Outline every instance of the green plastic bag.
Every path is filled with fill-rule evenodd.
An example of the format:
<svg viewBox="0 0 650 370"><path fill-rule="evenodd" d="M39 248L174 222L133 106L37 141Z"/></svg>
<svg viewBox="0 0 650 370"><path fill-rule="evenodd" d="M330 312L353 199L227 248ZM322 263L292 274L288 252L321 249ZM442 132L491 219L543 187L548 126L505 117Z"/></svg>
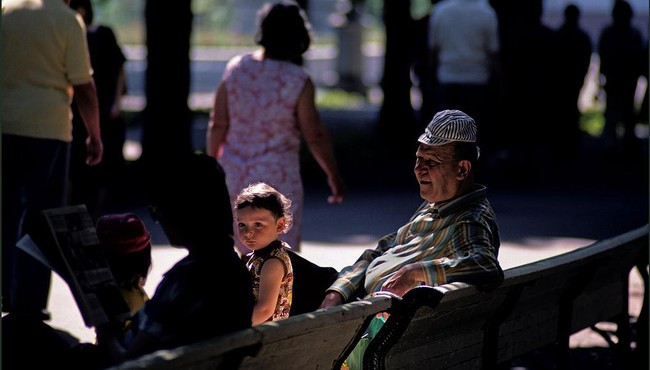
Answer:
<svg viewBox="0 0 650 370"><path fill-rule="evenodd" d="M355 347L342 365L341 370L362 370L363 366L363 357L366 349L371 341L385 322L388 316L388 313L378 313L371 321L368 327Z"/></svg>

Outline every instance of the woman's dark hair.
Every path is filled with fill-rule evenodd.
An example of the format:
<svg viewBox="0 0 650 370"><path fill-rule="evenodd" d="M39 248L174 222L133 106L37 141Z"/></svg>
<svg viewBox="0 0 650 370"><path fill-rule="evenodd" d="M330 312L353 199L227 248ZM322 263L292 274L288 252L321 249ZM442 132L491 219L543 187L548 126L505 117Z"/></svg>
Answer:
<svg viewBox="0 0 650 370"><path fill-rule="evenodd" d="M286 1L272 4L268 3L263 6L258 13L258 27L255 39L258 44L265 48L265 56L271 59L290 61L298 60L301 55L308 50L311 40L311 26L303 10L294 1Z"/></svg>
<svg viewBox="0 0 650 370"><path fill-rule="evenodd" d="M234 245L232 224L233 220L231 204L223 170L216 160L204 153L197 152L193 153L182 153L171 156L163 156L155 162L148 165L147 191L153 215L165 229L172 227L180 239L178 245L190 249L194 247L208 245L220 245L226 250ZM212 252L216 252L222 248L212 248Z"/></svg>

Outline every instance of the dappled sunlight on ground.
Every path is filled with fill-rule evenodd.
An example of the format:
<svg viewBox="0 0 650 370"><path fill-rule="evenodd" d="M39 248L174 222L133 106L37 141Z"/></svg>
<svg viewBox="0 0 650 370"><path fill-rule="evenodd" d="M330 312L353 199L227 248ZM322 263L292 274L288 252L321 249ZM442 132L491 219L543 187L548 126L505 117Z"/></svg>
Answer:
<svg viewBox="0 0 650 370"><path fill-rule="evenodd" d="M560 237L530 237L522 240L517 243L509 242L503 242L500 249L499 256L499 261L504 269L510 268L568 252L578 248L584 247L594 242L594 240Z"/></svg>

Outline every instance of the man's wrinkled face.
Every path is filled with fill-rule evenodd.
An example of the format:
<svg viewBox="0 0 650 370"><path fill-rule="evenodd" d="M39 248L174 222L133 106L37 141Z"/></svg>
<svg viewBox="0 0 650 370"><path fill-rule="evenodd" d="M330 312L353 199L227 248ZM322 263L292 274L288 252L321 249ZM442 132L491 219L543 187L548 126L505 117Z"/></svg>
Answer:
<svg viewBox="0 0 650 370"><path fill-rule="evenodd" d="M455 197L458 192L460 182L458 178L458 161L455 160L453 154L453 144L447 144L439 146L430 146L421 144L416 153L416 161L414 170L420 189L420 196L429 202L441 202Z"/></svg>

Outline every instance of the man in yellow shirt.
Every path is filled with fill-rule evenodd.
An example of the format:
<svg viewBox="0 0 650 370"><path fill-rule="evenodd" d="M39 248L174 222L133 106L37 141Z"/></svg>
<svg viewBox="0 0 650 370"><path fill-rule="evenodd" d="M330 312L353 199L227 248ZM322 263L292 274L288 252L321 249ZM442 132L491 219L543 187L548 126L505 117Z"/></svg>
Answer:
<svg viewBox="0 0 650 370"><path fill-rule="evenodd" d="M49 319L47 308L51 271L16 247L17 240L23 235L30 232L35 219L42 209L61 207L65 203L67 174L69 162L69 149L72 138L71 103L74 96L88 133L86 142L88 151L86 164L95 165L101 161L103 149L100 132L97 98L90 63L83 21L63 0L7 0L2 2L2 84L0 117L2 128L2 311L30 318Z"/></svg>

